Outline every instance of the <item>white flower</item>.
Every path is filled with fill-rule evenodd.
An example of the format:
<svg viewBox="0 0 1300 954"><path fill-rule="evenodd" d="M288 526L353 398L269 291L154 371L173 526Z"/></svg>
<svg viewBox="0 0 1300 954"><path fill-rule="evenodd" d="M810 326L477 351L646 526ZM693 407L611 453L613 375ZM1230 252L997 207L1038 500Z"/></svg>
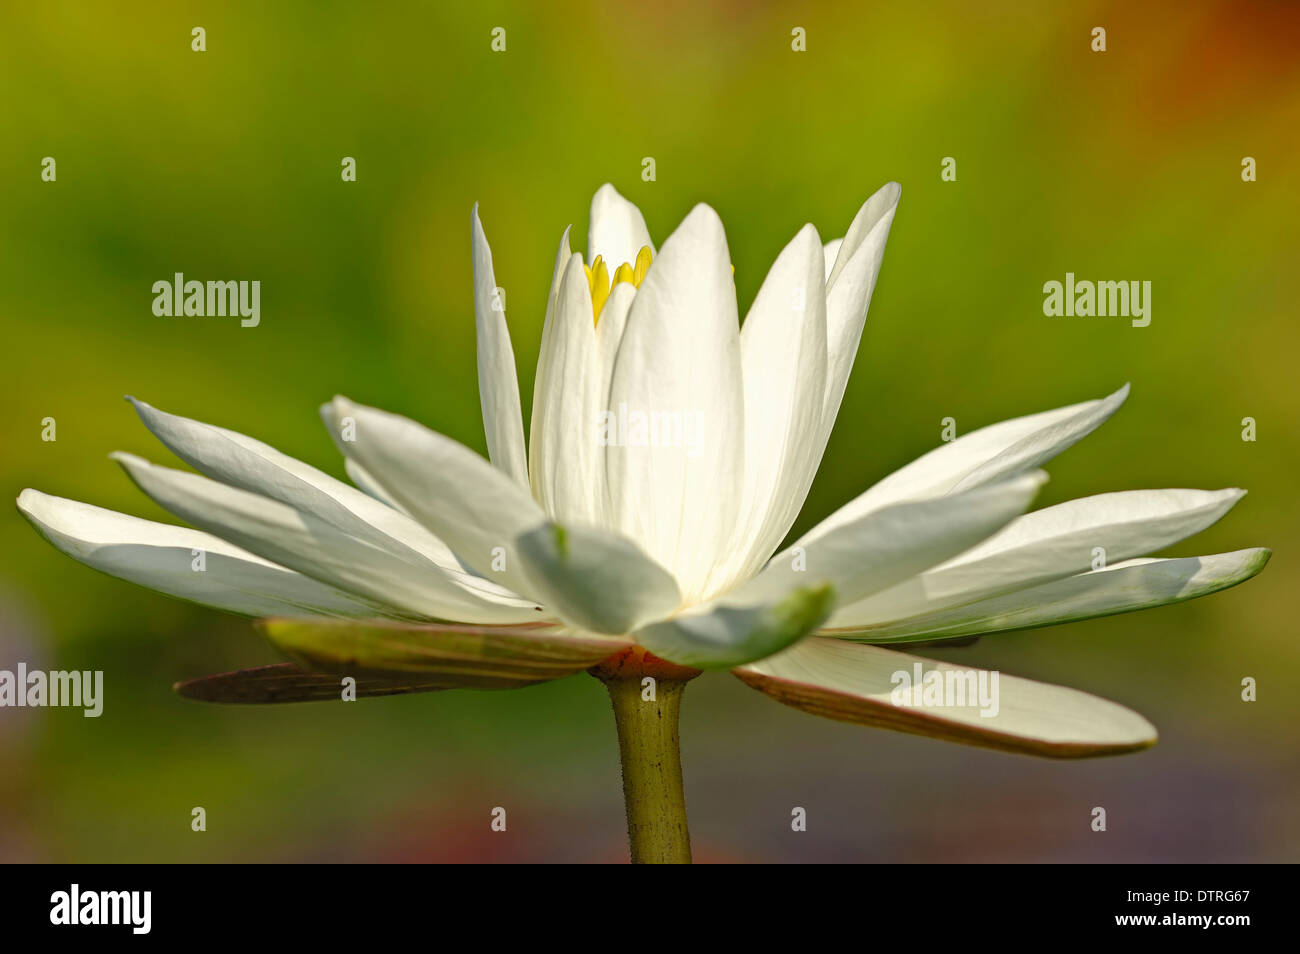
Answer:
<svg viewBox="0 0 1300 954"><path fill-rule="evenodd" d="M864 203L843 239L824 244L808 224L781 250L741 327L728 247L717 213L699 204L656 252L640 211L606 184L593 198L587 258L560 243L545 317L527 452L514 358L487 242L475 209L472 231L480 393L490 462L462 445L405 418L338 398L321 409L357 489L245 436L134 403L147 428L199 474L164 468L126 454L114 455L145 494L199 530L162 525L25 489L18 507L56 547L97 569L205 605L263 618L271 640L302 659L379 674L361 687L370 694L456 686L514 686L565 675L642 650L686 668L726 668L778 700L830 717L1037 754L1072 756L1128 751L1154 742L1151 724L1124 707L1071 690L1003 676L997 717L957 705L917 709L891 702L891 674L919 660L876 645L1034 627L1170 603L1226 588L1258 572L1270 554L1261 548L1187 559L1139 559L1212 525L1242 496L1241 490L1142 490L1098 495L1024 514L1045 476L1037 468L1106 421L1128 392L998 423L946 443L873 486L777 554L808 493L844 393L901 191L890 183ZM195 683L190 694L253 701L337 696L335 682L291 667L273 667Z"/></svg>

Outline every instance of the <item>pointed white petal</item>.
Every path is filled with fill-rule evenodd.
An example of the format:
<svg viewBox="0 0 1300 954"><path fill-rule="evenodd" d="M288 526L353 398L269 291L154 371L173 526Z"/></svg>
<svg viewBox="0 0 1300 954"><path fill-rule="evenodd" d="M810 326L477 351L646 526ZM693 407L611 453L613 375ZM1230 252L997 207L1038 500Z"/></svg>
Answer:
<svg viewBox="0 0 1300 954"><path fill-rule="evenodd" d="M731 555L716 581L719 589L754 572L781 542L796 518L814 474L826 368L825 310L822 248L816 230L809 224L785 247L770 270L744 322L740 336L745 409L744 481Z"/></svg>
<svg viewBox="0 0 1300 954"><path fill-rule="evenodd" d="M611 404L610 392L614 366L636 292L635 286L625 282L620 282L614 285L601 313L595 330L596 358L600 373L595 402L594 437L596 443L597 463L592 479L591 497L593 509L593 524L602 527L614 526L607 459L610 430L617 418Z"/></svg>
<svg viewBox="0 0 1300 954"><path fill-rule="evenodd" d="M1002 531L958 557L902 583L837 610L829 625L833 628L899 620L1055 580L1088 570L1100 552L1112 564L1167 547L1212 525L1245 494L1236 488L1211 492L1185 489L1147 490L1104 494L1074 500L1039 510L1014 520Z"/></svg>
<svg viewBox="0 0 1300 954"><path fill-rule="evenodd" d="M825 621L834 603L833 587L825 585L797 588L774 600L747 604L726 600L648 625L632 633L636 642L656 655L675 663L703 669L726 668L769 656L814 631Z"/></svg>
<svg viewBox="0 0 1300 954"><path fill-rule="evenodd" d="M346 473L359 488L368 495L400 511L405 512L399 505L385 494L374 479L358 464L353 460L345 458L344 464Z"/></svg>
<svg viewBox="0 0 1300 954"><path fill-rule="evenodd" d="M1122 404L1130 391L1127 384L1108 397L1008 420L973 431L928 453L882 479L822 523L810 537L823 533L880 507L903 500L934 497L986 483L1040 466L1102 425Z"/></svg>
<svg viewBox="0 0 1300 954"><path fill-rule="evenodd" d="M444 570L413 550L350 534L317 515L195 474L159 467L130 454L117 453L113 455L135 483L161 506L185 520L262 557L353 594L362 596L407 615L472 622L528 622L541 616L532 603L509 594L497 585L462 572Z"/></svg>
<svg viewBox="0 0 1300 954"><path fill-rule="evenodd" d="M826 242L824 246L824 281L829 282L830 277L836 263L838 255L843 243L843 238L838 238Z"/></svg>
<svg viewBox="0 0 1300 954"><path fill-rule="evenodd" d="M491 253L475 204L472 214L473 269L479 389L487 445L491 462L523 486L528 486L527 466L516 365L506 319L504 302L498 294Z"/></svg>
<svg viewBox="0 0 1300 954"><path fill-rule="evenodd" d="M626 328L629 315L636 293L636 288L629 283L620 281L614 285L596 324L596 333L598 358L602 371L602 384L599 392L601 409L609 410L609 391L615 362Z"/></svg>
<svg viewBox="0 0 1300 954"><path fill-rule="evenodd" d="M871 513L809 541L801 540L771 561L758 575L737 589L730 597L741 601L770 599L796 586L826 582L834 586L838 605L846 605L910 578L970 549L1024 512L1047 477L1041 470L993 486L939 498L895 504Z"/></svg>
<svg viewBox="0 0 1300 954"><path fill-rule="evenodd" d="M529 473L532 495L546 511L552 505L542 486L542 476L546 471L547 462L542 447L545 427L544 412L551 391L562 387L563 382L556 379L551 370L554 348L554 323L560 285L565 268L572 254L569 243L570 229L566 228L561 238L555 261L540 344L535 379L529 438Z"/></svg>
<svg viewBox="0 0 1300 954"><path fill-rule="evenodd" d="M849 265L862 249L874 249L878 245L882 246L901 196L901 186L894 181L883 186L868 198L859 209L836 250L836 261L830 276L827 280L829 293L830 286L838 282L839 276L847 271Z"/></svg>
<svg viewBox="0 0 1300 954"><path fill-rule="evenodd" d="M842 402L859 343L901 190L897 183L889 183L876 192L860 209L844 239L835 248L834 265L825 273L827 362L818 421L808 443L810 448L805 469L808 485L820 464ZM791 502L796 514L803 504L808 489L796 487ZM826 266L830 264L830 255L824 250Z"/></svg>
<svg viewBox="0 0 1300 954"><path fill-rule="evenodd" d="M1046 426L1032 430L1014 442L1000 449L998 453L964 476L953 486L952 490L968 489L1042 464L1088 435L1113 415L1127 398L1130 386L1126 383L1121 389L1104 399L1084 406L1079 413L1054 421Z"/></svg>
<svg viewBox="0 0 1300 954"><path fill-rule="evenodd" d="M350 416L356 424L355 439L342 445L348 456L358 461L388 495L451 547L456 556L488 580L496 581L516 592L531 596L514 550L515 538L542 523L545 516L525 490L468 448L409 419L337 397L332 404L336 421Z"/></svg>
<svg viewBox="0 0 1300 954"><path fill-rule="evenodd" d="M828 438L839 410L857 351L890 230L901 194L901 187L896 183L889 183L876 192L862 207L848 230L827 283L827 312L828 372L825 390L822 429L822 445Z"/></svg>
<svg viewBox="0 0 1300 954"><path fill-rule="evenodd" d="M872 642L899 642L948 638L1049 626L1172 604L1214 593L1248 580L1262 570L1272 552L1266 548L1254 548L1193 558L1137 559L953 608L880 625L847 630L823 630L824 634Z"/></svg>
<svg viewBox="0 0 1300 954"><path fill-rule="evenodd" d="M604 259L611 274L621 264L634 263L640 248L648 246L654 249L643 215L636 206L625 198L609 183L599 188L592 199L588 237L588 263L594 262L598 255Z"/></svg>
<svg viewBox="0 0 1300 954"><path fill-rule="evenodd" d="M697 206L670 237L636 293L616 360L611 385L610 410L628 425L615 446L605 447L614 529L637 542L653 559L674 574L688 602L698 597L725 550L735 520L743 461L743 401L735 292L730 271L730 259L721 222L712 208ZM656 441L650 427L669 432Z"/></svg>
<svg viewBox="0 0 1300 954"><path fill-rule="evenodd" d="M677 609L681 598L672 577L629 541L597 530L548 524L519 537L517 549L534 590L552 611L566 622L581 629L604 634L624 634L649 621L665 616Z"/></svg>
<svg viewBox="0 0 1300 954"><path fill-rule="evenodd" d="M540 499L547 501L547 512L559 521L598 525L604 513L604 449L598 440L598 410L603 404L601 390L604 377L599 359L591 296L581 255L573 254L564 271L552 326L549 372L558 384L541 394L543 426L540 433L541 471L535 475Z"/></svg>
<svg viewBox="0 0 1300 954"><path fill-rule="evenodd" d="M996 711L990 704L913 706L900 673L912 678L919 664L924 678L978 681L980 671L871 646L815 637L804 640L779 655L734 670L739 679L781 702L822 717L1011 752L1058 758L1076 758L1127 753L1154 745L1158 736L1154 727L1139 714L1110 701L1071 689L995 673L985 677L989 689L997 676Z"/></svg>
<svg viewBox="0 0 1300 954"><path fill-rule="evenodd" d="M243 434L157 410L146 403L130 399L145 425L169 449L189 465L221 483L267 497L311 514L336 526L341 531L383 548L409 548L446 569L459 569L459 563L448 547L414 520L369 495ZM338 428L327 421L327 428L340 449L346 446Z"/></svg>
<svg viewBox="0 0 1300 954"><path fill-rule="evenodd" d="M384 615L385 609L275 564L201 531L158 523L26 489L16 501L21 512L49 542L68 556L105 573L179 598L226 611L256 617L272 615L310 615L370 617Z"/></svg>

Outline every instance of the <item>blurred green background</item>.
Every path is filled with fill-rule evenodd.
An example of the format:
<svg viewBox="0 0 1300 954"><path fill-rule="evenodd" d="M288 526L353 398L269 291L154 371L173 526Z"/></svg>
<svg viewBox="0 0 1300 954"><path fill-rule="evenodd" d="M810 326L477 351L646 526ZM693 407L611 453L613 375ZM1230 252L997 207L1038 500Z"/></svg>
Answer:
<svg viewBox="0 0 1300 954"><path fill-rule="evenodd" d="M1224 521L1173 551L1186 556L1270 544L1275 558L1259 579L1217 596L1161 610L1018 634L934 654L1085 689L1138 708L1161 728L1162 743L1147 754L1083 763L1047 763L823 721L773 703L725 674L701 678L687 692L682 729L688 800L698 860L1296 860L1300 857L1295 474L1300 471L1296 374L1297 148L1300 133L1300 6L1290 3L655 3L258 3L7 4L0 18L0 319L4 324L2 485L12 497L25 486L163 520L105 456L117 448L174 464L134 417L122 394L247 433L343 476L315 407L336 392L409 415L483 450L475 371L468 214L479 200L507 306L527 410L547 286L560 230L573 223L582 249L591 192L608 180L640 205L660 243L695 202L709 201L726 222L743 314L777 251L808 220L831 239L877 186L898 179L904 194L848 395L798 532L937 442L943 416L962 430L1134 386L1129 403L1107 426L1053 463L1042 503L1127 488L1244 486L1252 492ZM599 683L583 676L518 692L429 694L338 706L210 707L175 697L172 681L277 659L247 623L96 574L54 551L13 510L0 524L0 667L104 669L106 714L94 721L73 710L0 710L0 860L621 860L625 847L613 722ZM262 281L262 323L154 317L151 284L173 274ZM1153 322L1043 317L1041 285L1065 275L1153 281ZM507 807L509 831L489 832L490 809ZM1258 678L1259 702L1239 701L1242 677ZM1089 831L1090 810L1107 807L1109 832ZM794 805L808 809L808 832L788 830ZM357 158L358 182L340 181L341 157ZM206 807L208 831L190 832L191 807ZM1258 182L1241 181L1241 157L1257 158ZM1094 25L1109 31L1106 53L1089 50ZM192 27L207 29L207 52L190 51ZM42 157L57 159L57 182L40 181ZM957 182L939 180L944 156L957 158ZM1244 416L1258 420L1258 442L1240 440ZM43 417L57 419L57 443L39 439ZM507 52L489 49L495 26L507 28ZM807 52L791 51L793 27L807 29ZM642 157L656 159L657 182L641 181Z"/></svg>

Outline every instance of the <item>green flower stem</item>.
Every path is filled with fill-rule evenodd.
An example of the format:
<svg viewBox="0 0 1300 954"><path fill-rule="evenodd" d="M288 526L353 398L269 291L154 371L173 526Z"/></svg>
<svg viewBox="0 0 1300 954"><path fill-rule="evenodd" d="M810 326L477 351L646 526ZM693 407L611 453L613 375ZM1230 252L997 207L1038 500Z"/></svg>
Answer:
<svg viewBox="0 0 1300 954"><path fill-rule="evenodd" d="M681 699L686 683L699 672L653 659L637 649L633 657L603 665L592 672L606 684L614 712L618 736L631 859L633 863L691 863L691 852L679 749L679 715ZM648 676L654 679L652 699L645 699L649 692L643 681Z"/></svg>

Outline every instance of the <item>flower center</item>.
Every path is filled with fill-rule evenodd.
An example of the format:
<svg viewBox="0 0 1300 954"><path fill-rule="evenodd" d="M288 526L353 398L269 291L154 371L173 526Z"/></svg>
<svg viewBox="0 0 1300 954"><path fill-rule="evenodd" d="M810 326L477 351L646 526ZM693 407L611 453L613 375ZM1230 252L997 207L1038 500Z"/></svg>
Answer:
<svg viewBox="0 0 1300 954"><path fill-rule="evenodd" d="M624 263L617 266L611 279L608 266L601 256L597 255L590 266L584 266L590 289L593 307L593 323L597 322L604 306L611 294L613 286L620 282L626 282L638 288L649 269L652 259L652 254L649 246L643 246L639 251L633 264Z"/></svg>

